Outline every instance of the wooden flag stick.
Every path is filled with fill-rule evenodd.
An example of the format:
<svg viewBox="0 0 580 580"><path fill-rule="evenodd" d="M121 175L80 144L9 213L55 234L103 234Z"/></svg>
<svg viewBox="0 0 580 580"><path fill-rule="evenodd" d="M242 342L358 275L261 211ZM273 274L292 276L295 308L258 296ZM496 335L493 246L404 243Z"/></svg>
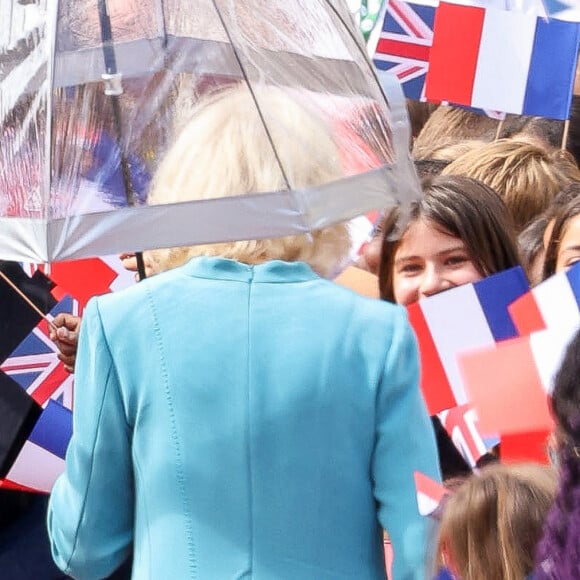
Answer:
<svg viewBox="0 0 580 580"><path fill-rule="evenodd" d="M567 119L564 124L564 128L563 133L561 145L561 150L566 150L567 146L568 135L569 133L570 119Z"/></svg>
<svg viewBox="0 0 580 580"><path fill-rule="evenodd" d="M21 297L40 317L46 320L51 328L56 332L57 328L50 319L49 320L45 313L40 310L8 277L5 273L0 270L0 277Z"/></svg>
<svg viewBox="0 0 580 580"><path fill-rule="evenodd" d="M503 128L504 123L504 119L500 119L500 120L497 127L495 136L494 141L498 140L500 135Z"/></svg>

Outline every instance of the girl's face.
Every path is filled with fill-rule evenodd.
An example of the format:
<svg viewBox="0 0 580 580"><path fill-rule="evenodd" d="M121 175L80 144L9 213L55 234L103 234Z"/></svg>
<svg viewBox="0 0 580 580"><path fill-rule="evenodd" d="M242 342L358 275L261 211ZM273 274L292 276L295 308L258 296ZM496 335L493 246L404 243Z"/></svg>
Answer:
<svg viewBox="0 0 580 580"><path fill-rule="evenodd" d="M580 214L570 219L566 225L558 247L555 269L556 273L568 270L574 264L580 260Z"/></svg>
<svg viewBox="0 0 580 580"><path fill-rule="evenodd" d="M482 279L483 277L476 268L463 241L439 228L432 222L419 219L410 225L401 240L394 256L393 289L396 303L407 305L450 288Z"/></svg>

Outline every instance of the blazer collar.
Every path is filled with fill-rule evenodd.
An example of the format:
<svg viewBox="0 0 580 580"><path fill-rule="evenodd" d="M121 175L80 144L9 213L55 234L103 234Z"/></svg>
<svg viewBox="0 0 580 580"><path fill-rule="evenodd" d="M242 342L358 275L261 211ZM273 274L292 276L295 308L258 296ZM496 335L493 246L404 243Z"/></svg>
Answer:
<svg viewBox="0 0 580 580"><path fill-rule="evenodd" d="M273 260L258 265L252 266L234 260L217 257L196 257L181 267L186 275L202 278L229 280L251 282L249 281L271 283L297 282L313 280L319 278L305 262L287 262L279 260Z"/></svg>

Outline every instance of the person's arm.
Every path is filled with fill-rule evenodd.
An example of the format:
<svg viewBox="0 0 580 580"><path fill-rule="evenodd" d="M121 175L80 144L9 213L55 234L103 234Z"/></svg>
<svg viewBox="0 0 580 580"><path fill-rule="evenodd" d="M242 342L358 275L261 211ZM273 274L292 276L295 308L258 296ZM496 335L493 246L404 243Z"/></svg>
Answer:
<svg viewBox="0 0 580 580"><path fill-rule="evenodd" d="M433 430L419 387L418 356L415 338L403 309L399 309L393 325L392 341L386 358L382 380L377 397L376 440L372 467L375 497L378 503L378 515L380 523L387 531L392 542L394 555L393 578L397 580L424 580L426 572L426 553L430 549L428 533L430 521L419 514L413 471L418 470L436 481L440 481L437 452Z"/></svg>
<svg viewBox="0 0 580 580"><path fill-rule="evenodd" d="M131 460L131 430L127 423L119 388L117 373L102 325L97 300L92 300L85 311L81 328L75 380L75 399L73 419L73 435L67 451L65 473L59 477L53 488L48 509L48 527L53 557L56 563L66 574L88 580L104 578L116 569L130 554L133 532L133 486Z"/></svg>

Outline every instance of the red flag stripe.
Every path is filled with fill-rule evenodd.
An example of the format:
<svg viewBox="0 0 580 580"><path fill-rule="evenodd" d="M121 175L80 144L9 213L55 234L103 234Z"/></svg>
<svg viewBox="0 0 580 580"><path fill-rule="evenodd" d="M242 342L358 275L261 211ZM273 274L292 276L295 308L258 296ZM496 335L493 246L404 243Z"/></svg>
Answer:
<svg viewBox="0 0 580 580"><path fill-rule="evenodd" d="M510 315L519 334L524 336L536 331L542 330L546 328L546 324L538 305L533 292L529 291L511 304L508 308Z"/></svg>
<svg viewBox="0 0 580 580"><path fill-rule="evenodd" d="M56 389L67 379L69 375L65 369L63 364L59 363L49 375L45 378L40 386L34 390L31 396L41 406L45 404L51 397Z"/></svg>
<svg viewBox="0 0 580 580"><path fill-rule="evenodd" d="M463 105L471 105L471 101L481 38L486 9L474 7L450 4L442 2L439 6L435 17L433 42L430 55L429 72L426 79L426 95L428 100L444 100Z"/></svg>
<svg viewBox="0 0 580 580"><path fill-rule="evenodd" d="M431 415L456 406L457 404L432 336L419 303L414 303L407 307L410 322L417 336L421 359L421 387L428 410Z"/></svg>
<svg viewBox="0 0 580 580"><path fill-rule="evenodd" d="M412 67L404 71L397 75L397 77L401 80L413 75L418 72L423 70L423 67L418 66L416 67Z"/></svg>
<svg viewBox="0 0 580 580"><path fill-rule="evenodd" d="M377 52L385 54L428 62L429 60L430 47L420 44L415 44L408 42L404 42L391 39L381 38L378 43L377 48Z"/></svg>

